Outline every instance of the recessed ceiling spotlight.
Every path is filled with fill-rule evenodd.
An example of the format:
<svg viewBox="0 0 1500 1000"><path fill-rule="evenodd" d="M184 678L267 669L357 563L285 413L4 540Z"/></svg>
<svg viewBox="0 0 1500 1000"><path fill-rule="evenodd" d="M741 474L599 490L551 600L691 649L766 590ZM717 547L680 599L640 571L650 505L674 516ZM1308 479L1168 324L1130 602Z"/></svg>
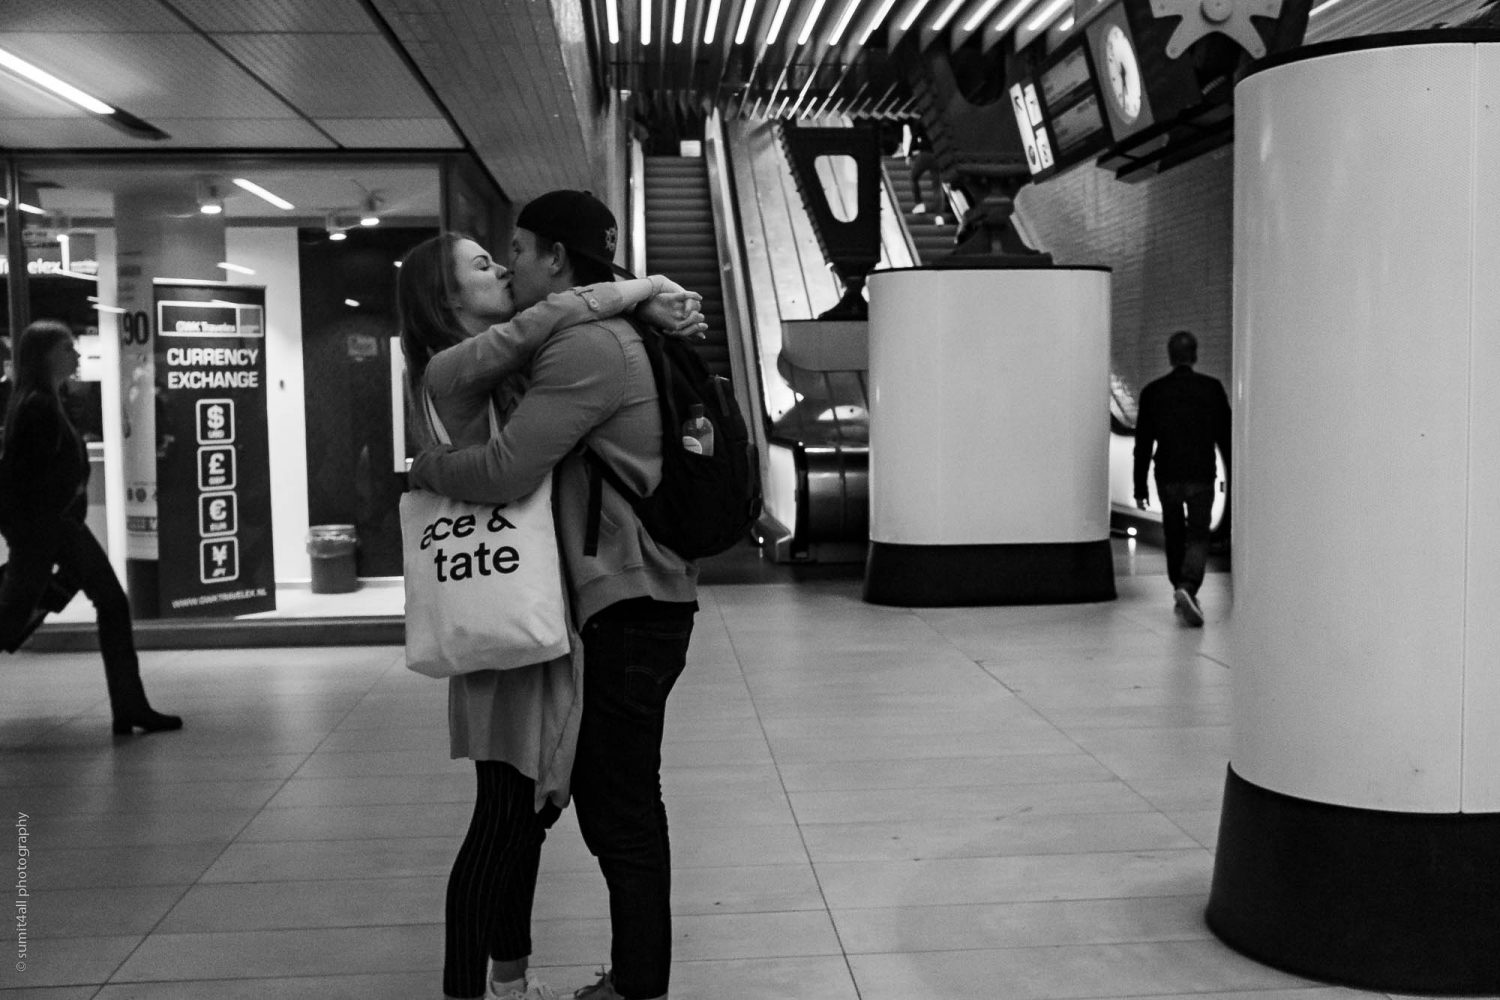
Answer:
<svg viewBox="0 0 1500 1000"><path fill-rule="evenodd" d="M373 193L368 195L363 202L361 216L359 222L361 226L370 227L379 225L381 220L378 214L382 201Z"/></svg>

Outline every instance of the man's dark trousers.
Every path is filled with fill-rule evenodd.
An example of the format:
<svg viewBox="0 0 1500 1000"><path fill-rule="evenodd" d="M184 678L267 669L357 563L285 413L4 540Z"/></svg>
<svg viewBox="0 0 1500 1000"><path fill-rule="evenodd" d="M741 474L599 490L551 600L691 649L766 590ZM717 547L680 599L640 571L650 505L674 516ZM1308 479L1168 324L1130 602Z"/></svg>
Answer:
<svg viewBox="0 0 1500 1000"><path fill-rule="evenodd" d="M610 895L613 982L616 992L629 999L652 998L667 994L671 960L670 855L667 820L659 785L666 699L685 666L696 604L663 603L641 597L616 603L592 616L582 630L585 651L584 704L571 788L583 840L598 860Z"/></svg>
<svg viewBox="0 0 1500 1000"><path fill-rule="evenodd" d="M1174 589L1180 588L1195 596L1203 583L1209 544L1214 484L1202 482L1158 483L1157 490L1162 506L1162 519L1168 575Z"/></svg>

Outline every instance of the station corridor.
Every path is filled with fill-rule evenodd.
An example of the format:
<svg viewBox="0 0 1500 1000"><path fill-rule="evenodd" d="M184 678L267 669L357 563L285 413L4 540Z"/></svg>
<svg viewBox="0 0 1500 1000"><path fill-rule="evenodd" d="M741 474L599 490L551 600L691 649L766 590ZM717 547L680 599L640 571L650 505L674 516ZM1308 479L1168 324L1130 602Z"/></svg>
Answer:
<svg viewBox="0 0 1500 1000"><path fill-rule="evenodd" d="M1159 555L1115 547L1120 600L1096 605L910 610L865 605L855 578L705 587L688 669L669 705L664 784L674 840L675 1000L1017 1000L1155 996L1324 1000L1341 992L1260 966L1221 945L1203 925L1228 739L1230 576L1212 572L1202 592L1208 627L1190 631L1175 621ZM406 672L399 647L145 652L144 669L153 700L187 720L182 733L112 740L97 654L22 654L4 663L0 774L11 816L28 815L31 901L27 970L0 965L1 996L39 1000L396 999L440 997L443 890L473 799L471 764L447 759L446 685ZM547 840L535 914L533 965L559 990L586 984L609 953L604 885L568 813Z"/></svg>

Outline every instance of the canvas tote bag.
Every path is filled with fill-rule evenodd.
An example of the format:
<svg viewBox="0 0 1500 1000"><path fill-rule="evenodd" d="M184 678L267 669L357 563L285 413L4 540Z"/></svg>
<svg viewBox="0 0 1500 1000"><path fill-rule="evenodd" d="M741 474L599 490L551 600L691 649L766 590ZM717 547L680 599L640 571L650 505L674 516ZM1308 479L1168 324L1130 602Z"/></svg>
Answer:
<svg viewBox="0 0 1500 1000"><path fill-rule="evenodd" d="M501 505L464 502L416 488L400 498L404 564L406 655L408 669L437 679L475 671L508 669L550 660L570 651L566 608L552 508L552 474L540 486L524 499ZM427 390L422 392L427 418L438 441L451 443ZM492 436L499 432L493 403L489 411Z"/></svg>

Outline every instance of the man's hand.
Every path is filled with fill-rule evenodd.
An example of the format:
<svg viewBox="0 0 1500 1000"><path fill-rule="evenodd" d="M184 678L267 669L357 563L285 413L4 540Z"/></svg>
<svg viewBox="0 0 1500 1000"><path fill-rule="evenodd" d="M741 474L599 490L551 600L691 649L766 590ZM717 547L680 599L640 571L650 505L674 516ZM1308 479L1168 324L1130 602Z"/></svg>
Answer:
<svg viewBox="0 0 1500 1000"><path fill-rule="evenodd" d="M1136 505L1139 510L1147 510L1149 506L1148 498L1144 497L1136 497Z"/></svg>
<svg viewBox="0 0 1500 1000"><path fill-rule="evenodd" d="M705 339L707 325L701 309L701 294L687 291L671 291L657 294L642 304L637 313L637 318L672 335L697 340Z"/></svg>

